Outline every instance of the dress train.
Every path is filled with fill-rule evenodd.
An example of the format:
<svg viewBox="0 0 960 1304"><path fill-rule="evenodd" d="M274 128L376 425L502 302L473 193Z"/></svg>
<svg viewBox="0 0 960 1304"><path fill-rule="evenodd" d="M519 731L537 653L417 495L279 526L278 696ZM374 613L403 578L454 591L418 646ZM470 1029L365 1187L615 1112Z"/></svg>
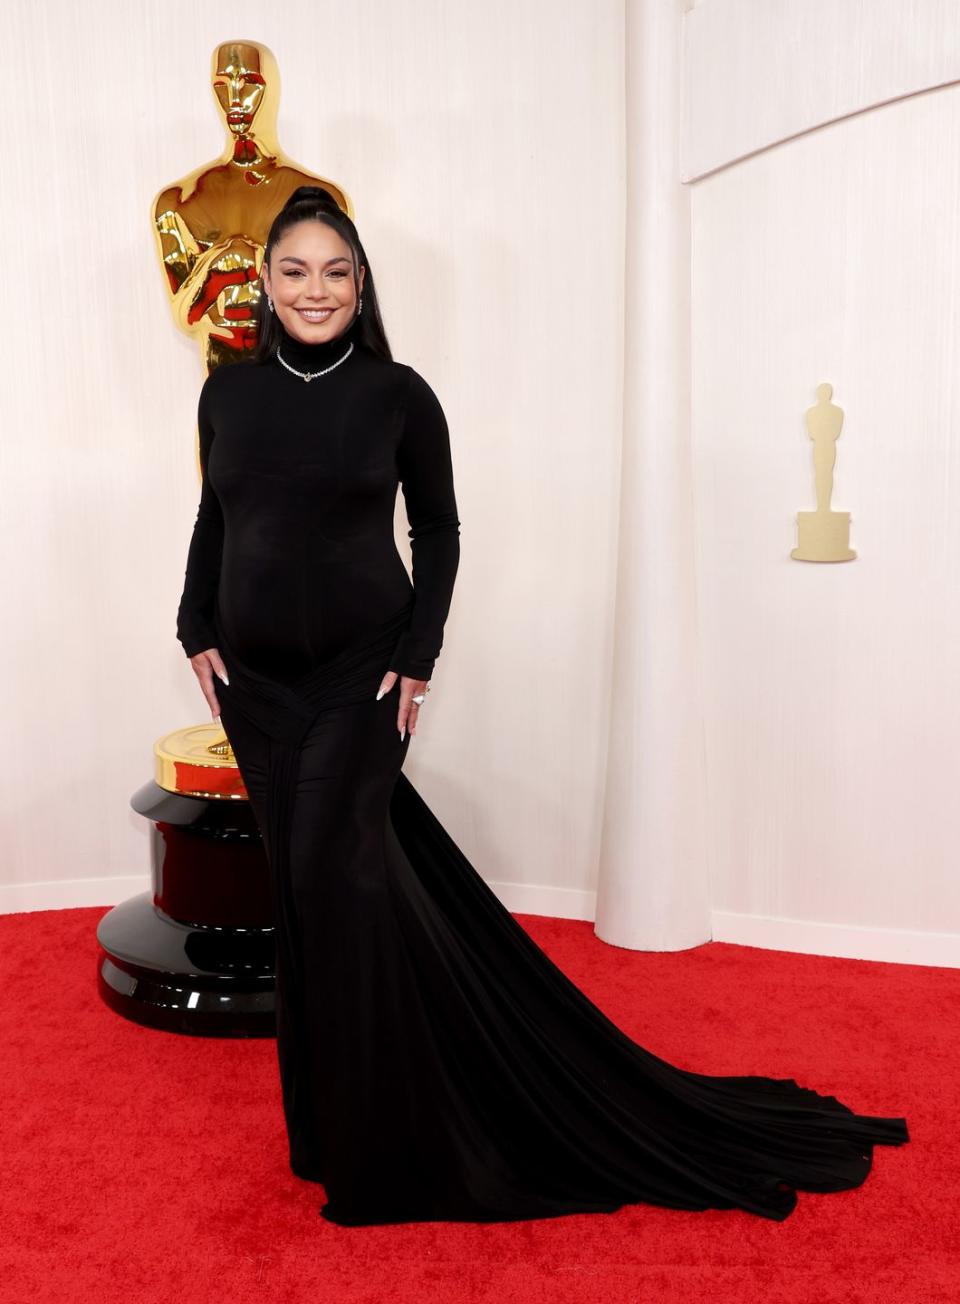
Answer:
<svg viewBox="0 0 960 1304"><path fill-rule="evenodd" d="M223 720L264 832L271 869L277 931L277 1032L279 1063L292 1169L325 1187L324 1219L344 1225L431 1220L499 1221L616 1210L627 1203L646 1202L679 1209L738 1208L780 1221L797 1206L797 1189L829 1193L861 1185L871 1168L873 1146L909 1140L904 1118L860 1115L835 1098L780 1078L702 1075L672 1066L626 1036L538 947L468 861L401 769L409 742L396 732L397 683L381 701L374 700L405 612L358 658L345 657L295 685L275 685L244 666L220 634L231 686L220 693Z"/></svg>

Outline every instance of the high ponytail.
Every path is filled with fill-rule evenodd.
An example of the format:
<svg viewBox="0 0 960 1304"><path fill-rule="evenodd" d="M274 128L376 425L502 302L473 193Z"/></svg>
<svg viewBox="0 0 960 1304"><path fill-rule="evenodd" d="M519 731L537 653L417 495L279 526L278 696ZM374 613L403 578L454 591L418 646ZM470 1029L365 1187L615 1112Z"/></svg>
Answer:
<svg viewBox="0 0 960 1304"><path fill-rule="evenodd" d="M337 212L343 212L332 193L320 186L303 185L295 189L288 198L280 211L283 212L293 205L307 200L321 206L325 205Z"/></svg>

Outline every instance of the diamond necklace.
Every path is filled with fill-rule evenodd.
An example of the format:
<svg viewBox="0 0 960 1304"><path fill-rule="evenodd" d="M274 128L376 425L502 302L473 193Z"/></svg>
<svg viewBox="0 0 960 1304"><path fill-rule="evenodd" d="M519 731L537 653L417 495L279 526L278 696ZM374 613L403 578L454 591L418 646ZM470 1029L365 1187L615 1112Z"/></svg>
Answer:
<svg viewBox="0 0 960 1304"><path fill-rule="evenodd" d="M320 371L312 372L299 371L284 360L280 354L279 345L276 351L276 356L279 362L290 372L307 382L324 375L343 363L352 353L354 346L352 341L343 356L330 366Z"/></svg>

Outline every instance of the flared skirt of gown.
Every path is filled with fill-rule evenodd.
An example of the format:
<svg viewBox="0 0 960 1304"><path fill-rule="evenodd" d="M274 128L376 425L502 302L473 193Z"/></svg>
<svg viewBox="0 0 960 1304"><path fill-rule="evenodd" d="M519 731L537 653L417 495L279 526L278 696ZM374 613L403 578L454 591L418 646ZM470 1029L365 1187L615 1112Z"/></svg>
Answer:
<svg viewBox="0 0 960 1304"><path fill-rule="evenodd" d="M905 1118L859 1115L839 1100L784 1078L706 1075L677 1068L627 1037L533 942L462 853L401 770L411 740L396 729L399 682L380 701L375 697L403 624L387 624L361 648L327 663L293 685L278 684L247 667L220 636L230 686L218 688L223 722L265 838L275 910L278 1057L291 1169L324 1187L323 1218L343 1226L427 1220L502 1221L615 1210L635 1201L688 1210L736 1208L781 1221L795 1208L798 1189L827 1193L859 1186L871 1168L873 1147L908 1141Z"/></svg>

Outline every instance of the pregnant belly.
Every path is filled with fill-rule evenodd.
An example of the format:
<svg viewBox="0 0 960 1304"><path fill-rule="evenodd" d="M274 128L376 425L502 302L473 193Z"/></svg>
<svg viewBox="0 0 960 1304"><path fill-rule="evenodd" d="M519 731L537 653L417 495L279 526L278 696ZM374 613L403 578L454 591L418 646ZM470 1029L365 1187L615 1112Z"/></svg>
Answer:
<svg viewBox="0 0 960 1304"><path fill-rule="evenodd" d="M261 557L225 556L218 589L218 616L228 643L242 660L259 672L286 682L300 677L319 664L363 645L404 608L412 609L413 586L396 549L389 555L372 564L370 558L338 558L306 568L264 562Z"/></svg>

